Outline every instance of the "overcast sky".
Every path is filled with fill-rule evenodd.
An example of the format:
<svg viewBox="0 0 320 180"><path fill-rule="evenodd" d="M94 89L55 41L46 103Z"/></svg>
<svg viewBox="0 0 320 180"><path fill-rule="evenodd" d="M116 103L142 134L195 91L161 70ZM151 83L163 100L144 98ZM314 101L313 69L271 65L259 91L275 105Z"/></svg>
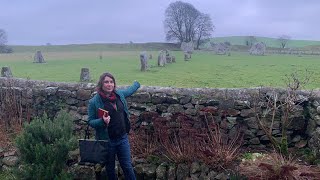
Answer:
<svg viewBox="0 0 320 180"><path fill-rule="evenodd" d="M8 44L35 45L43 45L47 43L56 44L99 43L126 43L130 41L137 42L165 42L165 37L163 23L165 10L171 2L176 2L172 0L64 0L0 0L0 29L6 30L8 35ZM210 14L215 26L215 31L212 37L227 36L244 36L249 35L271 37L277 37L283 34L288 35L295 39L320 40L320 0L203 0L186 0L183 2L188 2L192 4L201 12Z"/></svg>

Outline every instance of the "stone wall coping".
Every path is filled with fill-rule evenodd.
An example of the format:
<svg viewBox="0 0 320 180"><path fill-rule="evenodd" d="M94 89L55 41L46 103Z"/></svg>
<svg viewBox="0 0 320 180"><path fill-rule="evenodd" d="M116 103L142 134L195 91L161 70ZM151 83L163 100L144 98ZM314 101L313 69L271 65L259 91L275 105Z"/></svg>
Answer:
<svg viewBox="0 0 320 180"><path fill-rule="evenodd" d="M241 88L183 88L171 87L149 86L144 86L142 85L138 92L161 93L165 93L173 95L184 95L206 97L224 99L226 100L231 98L234 99L250 99L251 95L260 91L263 93L267 92L274 91L278 93L282 93L287 90L283 88L263 87ZM97 84L92 83L78 82L79 83L63 82L53 82L41 80L32 80L20 78L12 78L0 77L0 87L7 87L9 83L11 87L32 88L36 88L59 87L62 89L70 89L74 90L83 89L94 90L96 85ZM320 98L320 89L313 90L301 90L298 94L304 95L308 95L312 94L312 98L319 100ZM126 85L124 86L118 86L119 89L124 88L129 86Z"/></svg>

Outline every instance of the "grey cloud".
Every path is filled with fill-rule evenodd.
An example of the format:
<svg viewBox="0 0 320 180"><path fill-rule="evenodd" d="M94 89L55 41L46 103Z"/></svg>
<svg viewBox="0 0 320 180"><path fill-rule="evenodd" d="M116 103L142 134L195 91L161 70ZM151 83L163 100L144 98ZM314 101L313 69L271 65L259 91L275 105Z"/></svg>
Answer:
<svg viewBox="0 0 320 180"><path fill-rule="evenodd" d="M7 30L10 44L44 44L48 42L54 44L120 42L127 42L131 41L136 42L163 42L165 38L163 26L164 15L164 11L173 0L125 0L115 1L97 0L93 1L81 0L70 0L66 1L58 0L51 0L43 1L39 0L19 1L4 0L1 4L2 8L0 12L0 28ZM276 37L282 34L286 34L296 39L309 39L320 40L318 17L320 16L320 1L312 0L307 1L271 0L241 0L237 1L229 0L220 1L216 0L186 0L202 12L210 14L216 28L213 36L223 36L252 35Z"/></svg>

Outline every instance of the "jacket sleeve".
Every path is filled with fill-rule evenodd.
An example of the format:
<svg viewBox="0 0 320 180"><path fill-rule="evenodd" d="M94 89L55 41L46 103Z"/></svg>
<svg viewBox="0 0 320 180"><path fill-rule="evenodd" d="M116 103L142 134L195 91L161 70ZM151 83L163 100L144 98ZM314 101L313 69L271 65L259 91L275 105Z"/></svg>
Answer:
<svg viewBox="0 0 320 180"><path fill-rule="evenodd" d="M97 120L96 116L97 118L97 108L92 100L89 101L88 110L88 122L90 126L96 129L97 128L101 128L106 127L106 125L103 120L104 119L98 118Z"/></svg>
<svg viewBox="0 0 320 180"><path fill-rule="evenodd" d="M121 92L124 96L125 97L131 96L131 95L137 91L140 87L140 83L136 81L134 81L133 85L132 85L125 89L121 90L118 91Z"/></svg>

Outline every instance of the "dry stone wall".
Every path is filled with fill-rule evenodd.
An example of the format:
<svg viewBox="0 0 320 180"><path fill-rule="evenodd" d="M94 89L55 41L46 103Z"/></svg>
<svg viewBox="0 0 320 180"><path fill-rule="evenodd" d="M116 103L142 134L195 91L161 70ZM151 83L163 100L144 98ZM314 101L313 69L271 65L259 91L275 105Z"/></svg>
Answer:
<svg viewBox="0 0 320 180"><path fill-rule="evenodd" d="M264 133L259 127L255 121L255 115L249 107L252 95L259 91L266 94L274 90L269 88L234 89L184 88L154 87L142 86L134 95L128 98L129 110L133 117L140 117L147 112L154 112L162 116L169 116L180 111L190 116L195 116L199 115L199 111L204 108L213 108L219 110L215 118L219 121L223 115L226 117L227 126L230 133L232 129L237 123L245 127L245 145L255 148L264 148L269 147L269 143L268 139ZM30 80L15 78L0 78L0 92L7 88L15 89L22 99L21 104L24 109L29 108L29 113L34 117L46 112L49 117L54 117L57 112L66 108L73 117L74 123L74 129L77 135L81 135L84 131L87 119L87 105L89 100L95 92L95 84L91 83L62 83ZM290 146L302 147L307 146L310 139L313 144L309 146L319 150L320 114L320 91L313 91L313 95L310 98L307 91L301 91L299 95L306 99L304 103L300 104L295 112L291 117L293 120L288 132ZM273 135L280 136L281 121L279 116L274 123ZM151 120L146 119L145 122L139 122L145 125L152 125ZM284 92L284 89L277 89L279 93ZM121 86L117 88L123 88L126 86ZM198 126L194 125L195 129Z"/></svg>
<svg viewBox="0 0 320 180"><path fill-rule="evenodd" d="M222 115L227 126L224 126L229 134L235 133L235 128L238 123L245 127L244 145L253 148L271 148L267 137L257 124L255 120L255 115L249 107L252 100L252 94L259 92L266 94L274 92L274 89L268 88L235 89L183 88L155 87L142 86L134 95L128 98L128 105L132 120L138 118L141 125L152 126L152 120L147 118L148 113L166 117L178 112L184 113L192 117L197 117L204 108L218 110L215 116L215 120L222 122ZM95 93L95 84L91 83L61 83L41 81L37 81L15 78L0 78L0 93L9 89L15 91L17 96L21 98L21 104L24 113L28 112L33 117L40 115L45 111L49 117L54 117L57 112L66 108L73 117L75 134L83 136L86 126L87 116L87 105L89 100ZM299 96L305 101L297 106L295 111L292 115L293 122L288 131L289 142L289 146L301 147L308 146L320 155L320 91L313 91L311 97L308 91L300 91ZM222 173L220 174L211 170L206 166L195 162L187 169L183 163L172 167L167 164L162 164L156 167L155 165L145 164L144 160L134 159L133 163L137 176L146 177L150 179L168 179L172 178L183 179L189 175L210 179L215 177L217 179L226 179L219 176L227 176ZM18 156L16 152L7 152L0 147L0 169L5 170L17 165L18 161ZM71 172L77 175L85 176L89 179L94 177L94 167L75 164L71 167ZM280 136L280 127L281 129L280 117L278 117L274 124L273 135ZM275 91L280 94L285 91L282 89L276 89ZM75 152L74 160L76 163L78 156L78 152ZM198 128L197 122L195 122L193 127ZM124 86L120 86L117 88L124 88Z"/></svg>

